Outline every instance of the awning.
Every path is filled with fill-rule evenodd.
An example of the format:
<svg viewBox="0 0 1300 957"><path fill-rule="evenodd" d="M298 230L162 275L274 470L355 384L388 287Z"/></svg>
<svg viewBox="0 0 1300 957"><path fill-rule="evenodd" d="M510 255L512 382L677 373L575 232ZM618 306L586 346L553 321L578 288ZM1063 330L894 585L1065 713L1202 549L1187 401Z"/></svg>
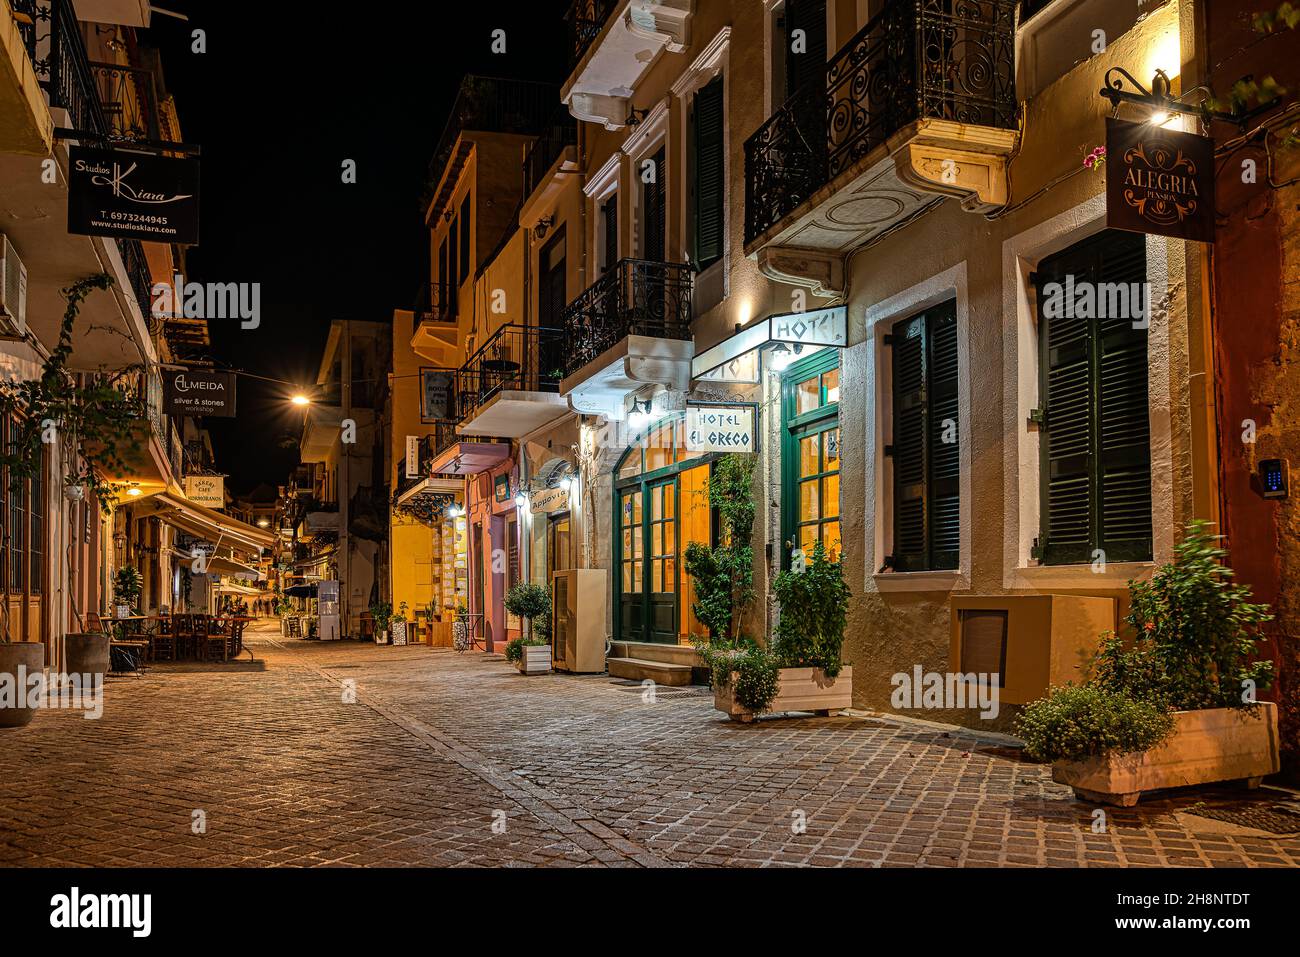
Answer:
<svg viewBox="0 0 1300 957"><path fill-rule="evenodd" d="M731 336L693 357L691 364L691 378L741 382L759 382L758 350L771 343L785 343L797 346L830 346L843 348L847 345L846 307L841 305L807 312L766 317L739 330Z"/></svg>
<svg viewBox="0 0 1300 957"><path fill-rule="evenodd" d="M269 597L266 593L258 589L243 585L223 582L216 586L214 590L220 593L234 594L243 596L258 597Z"/></svg>
<svg viewBox="0 0 1300 957"><path fill-rule="evenodd" d="M431 476L418 482L398 495L396 504L401 505L405 504L412 499L427 494L453 494L463 493L465 489L464 480L443 478Z"/></svg>
<svg viewBox="0 0 1300 957"><path fill-rule="evenodd" d="M318 589L317 584L313 583L311 584L297 585L288 587L283 590L283 594L290 597L316 597Z"/></svg>
<svg viewBox="0 0 1300 957"><path fill-rule="evenodd" d="M169 489L132 504L138 510L137 514L152 514L181 531L198 538L256 553L273 545L276 537L271 533L239 521L212 509L194 503L177 490Z"/></svg>
<svg viewBox="0 0 1300 957"><path fill-rule="evenodd" d="M213 574L220 574L253 581L259 580L260 574L257 569L224 557L214 556L209 558L206 564L206 572Z"/></svg>
<svg viewBox="0 0 1300 957"><path fill-rule="evenodd" d="M465 475L481 473L494 467L509 458L511 449L510 443L497 443L466 441L461 441L452 444L436 456L430 464L429 471L435 474Z"/></svg>

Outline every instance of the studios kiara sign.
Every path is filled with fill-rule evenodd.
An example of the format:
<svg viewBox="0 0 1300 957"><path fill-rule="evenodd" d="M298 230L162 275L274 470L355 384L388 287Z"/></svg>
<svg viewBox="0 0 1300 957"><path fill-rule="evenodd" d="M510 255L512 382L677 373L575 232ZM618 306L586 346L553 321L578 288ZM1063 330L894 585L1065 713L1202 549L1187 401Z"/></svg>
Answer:
<svg viewBox="0 0 1300 957"><path fill-rule="evenodd" d="M1108 117L1106 156L1107 197L1107 224L1113 228L1203 242L1214 242L1214 145L1212 139L1150 124L1129 123Z"/></svg>
<svg viewBox="0 0 1300 957"><path fill-rule="evenodd" d="M198 214L199 168L197 159L165 157L142 153L75 147L70 148L68 231L75 234L193 245L199 241Z"/></svg>

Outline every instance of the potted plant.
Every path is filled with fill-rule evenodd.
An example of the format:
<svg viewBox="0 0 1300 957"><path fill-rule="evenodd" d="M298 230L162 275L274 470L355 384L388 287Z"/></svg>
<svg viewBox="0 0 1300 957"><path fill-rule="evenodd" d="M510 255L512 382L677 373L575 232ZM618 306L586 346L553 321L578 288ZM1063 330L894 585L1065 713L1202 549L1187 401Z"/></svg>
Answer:
<svg viewBox="0 0 1300 957"><path fill-rule="evenodd" d="M1053 763L1053 780L1070 785L1079 798L1132 807L1144 791L1240 779L1253 786L1280 768L1276 705L1256 699L1272 683L1272 661L1259 659L1260 626L1271 619L1267 606L1250 602L1250 589L1232 583L1232 571L1222 562L1225 554L1202 522L1194 522L1175 552L1175 557L1146 582L1130 582L1131 611L1125 620L1137 636L1128 644L1114 634L1105 637L1084 685L1053 688L1046 697L1027 706L1016 721L1029 755Z"/></svg>
<svg viewBox="0 0 1300 957"><path fill-rule="evenodd" d="M142 592L143 581L141 573L133 566L126 565L119 569L114 577L113 592L118 618L125 618L131 614Z"/></svg>
<svg viewBox="0 0 1300 957"><path fill-rule="evenodd" d="M507 660L514 662L522 674L543 674L552 670L551 648L549 638L549 620L551 605L549 593L542 585L529 583L518 583L509 590L505 599L506 610L524 620L527 633L507 644L506 653ZM534 634L534 621L541 619L538 635Z"/></svg>
<svg viewBox="0 0 1300 957"><path fill-rule="evenodd" d="M44 684L44 645L39 642L10 641L7 634L8 618L6 613L6 629L5 640L0 642L0 728L26 726L36 714L32 694L35 680L38 686Z"/></svg>
<svg viewBox="0 0 1300 957"><path fill-rule="evenodd" d="M406 645L408 641L406 613L409 607L407 602L400 601L397 613L393 614L388 623L390 631L390 640L393 645Z"/></svg>
<svg viewBox="0 0 1300 957"><path fill-rule="evenodd" d="M458 651L465 651L470 647L471 643L470 621L468 615L468 606L462 602L458 602L456 607L455 616L452 623L452 629L453 647Z"/></svg>
<svg viewBox="0 0 1300 957"><path fill-rule="evenodd" d="M389 640L388 629L392 614L392 602L375 601L369 608L375 627L375 642L379 644L387 644Z"/></svg>

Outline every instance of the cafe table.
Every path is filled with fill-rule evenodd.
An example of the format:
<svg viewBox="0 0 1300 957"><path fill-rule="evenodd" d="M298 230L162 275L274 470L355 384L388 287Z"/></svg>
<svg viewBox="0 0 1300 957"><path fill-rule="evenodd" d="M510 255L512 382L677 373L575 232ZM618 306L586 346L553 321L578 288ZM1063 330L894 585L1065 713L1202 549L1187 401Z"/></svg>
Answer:
<svg viewBox="0 0 1300 957"><path fill-rule="evenodd" d="M137 635L141 623L149 619L146 615L129 615L102 619L110 627L110 674L134 674L138 677L143 674L142 663L149 647L148 639L143 637L131 638L129 628L133 626ZM116 667L116 661L124 661L127 667Z"/></svg>

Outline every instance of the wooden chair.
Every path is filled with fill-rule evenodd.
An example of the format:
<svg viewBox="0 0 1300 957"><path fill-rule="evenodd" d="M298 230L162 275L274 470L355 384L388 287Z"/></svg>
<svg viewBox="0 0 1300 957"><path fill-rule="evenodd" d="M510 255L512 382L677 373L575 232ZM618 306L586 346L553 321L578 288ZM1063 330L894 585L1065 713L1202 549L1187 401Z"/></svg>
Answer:
<svg viewBox="0 0 1300 957"><path fill-rule="evenodd" d="M206 619L206 632L201 645L203 660L214 661L228 661L228 630L231 622L213 616Z"/></svg>
<svg viewBox="0 0 1300 957"><path fill-rule="evenodd" d="M96 612L91 611L86 614L86 625L88 633L95 633L102 634L108 632L100 615Z"/></svg>
<svg viewBox="0 0 1300 957"><path fill-rule="evenodd" d="M176 638L172 619L164 616L158 620L157 628L150 637L150 655L153 660L176 660L177 646Z"/></svg>
<svg viewBox="0 0 1300 957"><path fill-rule="evenodd" d="M193 626L193 616L189 614L177 614L172 616L172 622L173 642L177 659L188 659L192 657L192 653L194 641Z"/></svg>

